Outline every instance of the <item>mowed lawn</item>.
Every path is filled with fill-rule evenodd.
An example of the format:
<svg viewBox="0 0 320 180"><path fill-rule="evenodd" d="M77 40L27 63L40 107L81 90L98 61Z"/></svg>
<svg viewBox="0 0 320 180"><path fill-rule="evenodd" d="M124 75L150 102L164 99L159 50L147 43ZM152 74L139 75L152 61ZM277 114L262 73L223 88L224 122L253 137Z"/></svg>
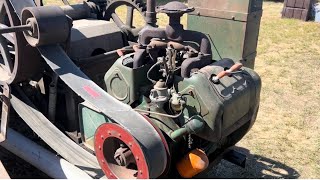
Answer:
<svg viewBox="0 0 320 180"><path fill-rule="evenodd" d="M265 2L260 32L258 51L258 55L256 61L256 71L261 75L263 83L260 110L257 121L253 128L245 138L237 145L239 150L249 155L248 156L247 168L243 169L224 161L208 175L213 178L320 178L320 71L320 23L308 22L303 22L298 20L286 19L282 19L280 14L283 4L272 2ZM161 14L159 22L163 26L168 20Z"/></svg>

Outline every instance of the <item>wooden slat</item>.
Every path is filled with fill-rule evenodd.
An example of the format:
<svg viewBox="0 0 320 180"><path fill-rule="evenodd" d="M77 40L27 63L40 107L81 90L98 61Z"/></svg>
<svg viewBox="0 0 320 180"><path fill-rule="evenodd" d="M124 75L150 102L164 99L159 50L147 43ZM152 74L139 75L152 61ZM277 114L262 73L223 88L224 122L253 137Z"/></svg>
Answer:
<svg viewBox="0 0 320 180"><path fill-rule="evenodd" d="M307 3L307 1L311 2L309 1L311 0L296 0L295 4L295 8L304 8L304 3Z"/></svg>
<svg viewBox="0 0 320 180"><path fill-rule="evenodd" d="M311 4L315 3L314 2L314 0L285 0L284 3L284 7L298 8L302 9L307 10L311 8Z"/></svg>
<svg viewBox="0 0 320 180"><path fill-rule="evenodd" d="M282 17L285 18L292 18L299 19L305 21L307 21L309 16L309 10L297 8L284 7L282 14Z"/></svg>
<svg viewBox="0 0 320 180"><path fill-rule="evenodd" d="M10 176L8 174L1 161L0 162L0 179L10 179Z"/></svg>

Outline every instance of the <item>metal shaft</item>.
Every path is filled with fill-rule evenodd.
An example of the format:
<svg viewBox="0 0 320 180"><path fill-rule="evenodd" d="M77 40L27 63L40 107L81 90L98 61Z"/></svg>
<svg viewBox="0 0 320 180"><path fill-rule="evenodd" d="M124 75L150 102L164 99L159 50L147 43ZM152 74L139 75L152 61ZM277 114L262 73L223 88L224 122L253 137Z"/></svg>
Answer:
<svg viewBox="0 0 320 180"><path fill-rule="evenodd" d="M59 157L40 146L36 144L27 138L22 135L11 129L8 129L8 137L6 141L0 143L0 145L7 149L9 151L23 159L45 173L52 178L65 179L71 178L72 179L93 179L89 175L75 166L63 159Z"/></svg>
<svg viewBox="0 0 320 180"><path fill-rule="evenodd" d="M26 25L17 26L11 27L1 28L0 30L0 34L3 34L15 32L30 31L32 31L32 26L28 24Z"/></svg>
<svg viewBox="0 0 320 180"><path fill-rule="evenodd" d="M154 0L147 0L147 7L146 18L147 24L151 26L156 27L157 22L156 13L156 1Z"/></svg>

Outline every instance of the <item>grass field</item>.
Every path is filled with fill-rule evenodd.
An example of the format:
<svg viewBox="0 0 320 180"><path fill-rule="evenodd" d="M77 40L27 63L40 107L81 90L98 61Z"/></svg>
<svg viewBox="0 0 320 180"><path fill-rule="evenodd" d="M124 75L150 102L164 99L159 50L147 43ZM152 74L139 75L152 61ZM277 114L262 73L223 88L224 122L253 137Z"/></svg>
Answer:
<svg viewBox="0 0 320 180"><path fill-rule="evenodd" d="M258 49L258 56L256 60L256 70L261 75L263 83L261 106L257 122L251 131L244 140L239 143L239 146L250 150L252 154L258 155L257 162L259 162L259 157L268 159L276 162L266 166L265 172L272 174L268 177L274 177L273 174L285 177L316 178L320 178L320 73L318 69L320 66L320 24L289 19L281 19L280 14L283 3L275 3L267 2L264 6L264 14L262 20Z"/></svg>
<svg viewBox="0 0 320 180"><path fill-rule="evenodd" d="M253 128L245 138L237 145L240 150L248 154L248 165L244 170L226 162L222 162L219 166L212 171L210 177L227 178L320 178L320 74L319 70L320 64L320 23L304 22L298 20L282 19L280 14L283 3L265 2L258 47L258 55L256 61L256 71L261 75L263 83L263 88L261 98L261 106L257 121ZM160 22L160 24L165 24L166 20ZM51 4L54 0L47 0Z"/></svg>

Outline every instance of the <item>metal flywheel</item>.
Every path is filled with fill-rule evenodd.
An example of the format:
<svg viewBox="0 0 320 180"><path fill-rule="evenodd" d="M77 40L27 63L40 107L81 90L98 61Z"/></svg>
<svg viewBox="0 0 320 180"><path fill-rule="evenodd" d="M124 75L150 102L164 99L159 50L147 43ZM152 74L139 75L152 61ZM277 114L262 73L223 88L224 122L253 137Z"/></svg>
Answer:
<svg viewBox="0 0 320 180"><path fill-rule="evenodd" d="M6 33L1 32L1 29L21 25L19 18L16 13L11 3L15 3L13 1L5 0L0 0L0 52L1 50L0 59L0 81L8 84L20 82L31 78L39 71L40 67L41 57L37 50L28 45L26 41L22 32L14 32Z"/></svg>
<svg viewBox="0 0 320 180"><path fill-rule="evenodd" d="M146 4L142 1L144 0L107 0L107 5L105 9L104 19L109 20L113 20L122 31L128 35L128 39L134 41L136 41L139 33L141 31L142 27L135 27L133 22L137 19L135 17L134 19L134 15L135 9L141 15L143 19L142 20L145 24L146 20L145 18L146 14ZM125 22L123 22L123 21L120 14L116 10L121 6L126 8L126 13Z"/></svg>

